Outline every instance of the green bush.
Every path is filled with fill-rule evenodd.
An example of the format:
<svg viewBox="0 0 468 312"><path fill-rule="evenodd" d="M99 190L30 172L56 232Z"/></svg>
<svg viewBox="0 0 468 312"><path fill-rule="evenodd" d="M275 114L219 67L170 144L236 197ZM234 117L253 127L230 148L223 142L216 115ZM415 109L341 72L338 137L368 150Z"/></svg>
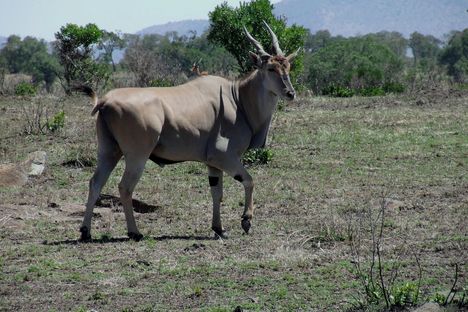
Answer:
<svg viewBox="0 0 468 312"><path fill-rule="evenodd" d="M47 123L47 129L52 132L58 131L59 130L64 127L65 121L65 115L64 111L61 111L59 112L53 116L52 120L49 120Z"/></svg>
<svg viewBox="0 0 468 312"><path fill-rule="evenodd" d="M252 45L246 38L243 29L244 25L249 31L267 50L271 45L271 38L265 28L263 21L266 21L279 38L279 43L283 51L290 53L304 46L307 30L303 27L295 24L288 26L285 19L280 17L276 17L273 11L274 5L268 0L255 0L251 1L241 2L237 8L232 7L225 2L217 6L213 11L209 13L210 27L207 38L212 43L223 46L226 50L232 54L237 61L241 73L248 73L251 69L251 62L248 51L252 51ZM300 53L295 59L290 75L294 85L296 84L296 79L303 68L303 55ZM265 50L270 53L271 51Z"/></svg>
<svg viewBox="0 0 468 312"><path fill-rule="evenodd" d="M356 92L362 96L381 96L385 95L385 91L384 90L382 87L366 87L359 89L358 92Z"/></svg>
<svg viewBox="0 0 468 312"><path fill-rule="evenodd" d="M258 165L265 164L269 163L272 159L273 157L273 153L270 149L264 148L261 148L257 149L252 149L245 152L242 158L243 163L246 165Z"/></svg>
<svg viewBox="0 0 468 312"><path fill-rule="evenodd" d="M441 52L439 56L439 60L440 64L447 66L447 72L456 82L460 83L464 83L468 82L468 55L467 51L468 47L468 27L462 31L453 31L449 39L448 43L445 47Z"/></svg>
<svg viewBox="0 0 468 312"><path fill-rule="evenodd" d="M458 83L460 84L456 84L454 85L455 89L460 90L468 90L468 83Z"/></svg>
<svg viewBox="0 0 468 312"><path fill-rule="evenodd" d="M405 91L405 87L402 83L394 82L388 82L384 84L382 88L385 93L402 93Z"/></svg>
<svg viewBox="0 0 468 312"><path fill-rule="evenodd" d="M37 92L37 88L31 83L25 82L21 82L17 84L15 88L15 94L18 96L35 96Z"/></svg>
<svg viewBox="0 0 468 312"><path fill-rule="evenodd" d="M382 86L389 81L399 81L403 68L403 60L385 45L371 38L358 38L339 39L330 44L307 56L306 61L305 82L317 94L328 94L336 96L350 96L351 92L343 88L348 88L356 91L362 88L368 88L378 86ZM370 94L374 94L375 90L369 90Z"/></svg>
<svg viewBox="0 0 468 312"><path fill-rule="evenodd" d="M359 95L368 97L371 96L383 96L389 93L402 93L405 89L403 85L399 83L386 83L382 86L374 86L364 87L353 89L349 87L344 86L330 85L322 90L322 94L334 97L351 97L355 95Z"/></svg>
<svg viewBox="0 0 468 312"><path fill-rule="evenodd" d="M353 89L347 87L332 85L331 85L321 91L323 95L328 95L334 97L350 97L354 96L355 93Z"/></svg>
<svg viewBox="0 0 468 312"><path fill-rule="evenodd" d="M152 87L170 87L174 86L173 81L172 83L169 79L163 78L156 78L158 79L154 79L151 81L149 86Z"/></svg>

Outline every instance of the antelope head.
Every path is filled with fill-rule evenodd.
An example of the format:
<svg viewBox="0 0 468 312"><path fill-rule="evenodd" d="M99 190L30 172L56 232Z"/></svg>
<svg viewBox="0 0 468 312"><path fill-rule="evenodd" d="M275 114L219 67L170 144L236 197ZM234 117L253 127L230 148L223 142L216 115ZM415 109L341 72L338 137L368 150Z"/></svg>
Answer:
<svg viewBox="0 0 468 312"><path fill-rule="evenodd" d="M289 100L293 100L296 94L289 77L291 63L298 53L299 49L287 56L285 56L281 49L276 35L265 21L263 22L272 39L273 55L271 55L265 51L263 47L248 31L244 25L244 29L246 36L256 49L256 53L250 51L250 56L254 65L259 71L263 78L264 83L264 87L277 96Z"/></svg>

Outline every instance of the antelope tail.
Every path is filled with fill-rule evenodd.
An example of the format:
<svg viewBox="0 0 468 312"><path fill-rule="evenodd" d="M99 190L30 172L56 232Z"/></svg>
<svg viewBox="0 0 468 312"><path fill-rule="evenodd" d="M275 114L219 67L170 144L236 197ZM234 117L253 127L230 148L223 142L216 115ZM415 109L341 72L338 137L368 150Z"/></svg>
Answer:
<svg viewBox="0 0 468 312"><path fill-rule="evenodd" d="M99 102L98 99L98 97L96 93L91 87L84 85L77 85L79 86L75 86L72 88L74 91L78 91L81 92L90 97L91 97L93 106L93 109L91 113L92 116L96 114L97 110L98 112L99 110L103 104L103 102Z"/></svg>

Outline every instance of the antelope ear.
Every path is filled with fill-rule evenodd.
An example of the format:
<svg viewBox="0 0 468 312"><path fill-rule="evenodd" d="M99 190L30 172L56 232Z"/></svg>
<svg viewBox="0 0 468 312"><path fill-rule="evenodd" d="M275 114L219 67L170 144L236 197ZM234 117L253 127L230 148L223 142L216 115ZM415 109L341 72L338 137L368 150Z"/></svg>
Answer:
<svg viewBox="0 0 468 312"><path fill-rule="evenodd" d="M292 62L296 56L297 56L301 49L301 47L299 47L296 51L287 56L286 59L289 61L287 62Z"/></svg>
<svg viewBox="0 0 468 312"><path fill-rule="evenodd" d="M262 60L260 56L253 52L249 51L249 54L251 59L253 63L255 68L261 68L262 66Z"/></svg>

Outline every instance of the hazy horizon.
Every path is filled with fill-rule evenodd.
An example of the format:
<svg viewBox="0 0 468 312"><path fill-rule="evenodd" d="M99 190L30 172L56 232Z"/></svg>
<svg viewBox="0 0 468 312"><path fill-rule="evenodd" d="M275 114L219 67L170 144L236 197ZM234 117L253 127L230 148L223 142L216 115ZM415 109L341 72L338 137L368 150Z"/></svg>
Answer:
<svg viewBox="0 0 468 312"><path fill-rule="evenodd" d="M176 30L180 32L188 31L187 27L195 27L198 32L208 27L186 23L173 29L159 26L169 23L191 20L208 20L208 13L225 0L202 0L194 1L174 0L170 1L156 0L141 0L133 2L121 0L104 0L98 1L84 0L77 4L71 1L51 0L0 0L0 36L7 37L14 34L21 37L30 36L51 41L55 39L54 35L60 28L68 23L83 25L94 23L100 28L109 31L120 31L126 33L135 33L145 30L162 34L166 31ZM288 23L296 23L310 29L313 34L316 30L328 29L332 35L355 36L384 30L401 32L407 39L413 31L436 36L441 39L452 30L462 30L468 26L468 0L412 0L408 2L401 0L354 0L354 2L321 0L310 1L298 0L270 0L275 6L275 14L287 17ZM241 0L226 0L230 6L238 6Z"/></svg>
<svg viewBox="0 0 468 312"><path fill-rule="evenodd" d="M0 0L0 36L18 35L22 37L31 36L49 41L54 39L54 34L59 31L60 27L68 23L74 23L80 25L85 25L89 23L95 23L98 27L110 31L121 31L127 33L135 33L142 29L153 25L190 19L208 19L208 13L218 5L226 1L232 6L238 6L240 0L202 0L196 1L173 0L169 1L157 0L141 0L137 1L113 0L83 0L79 2L58 0ZM270 2L275 4L279 0Z"/></svg>

